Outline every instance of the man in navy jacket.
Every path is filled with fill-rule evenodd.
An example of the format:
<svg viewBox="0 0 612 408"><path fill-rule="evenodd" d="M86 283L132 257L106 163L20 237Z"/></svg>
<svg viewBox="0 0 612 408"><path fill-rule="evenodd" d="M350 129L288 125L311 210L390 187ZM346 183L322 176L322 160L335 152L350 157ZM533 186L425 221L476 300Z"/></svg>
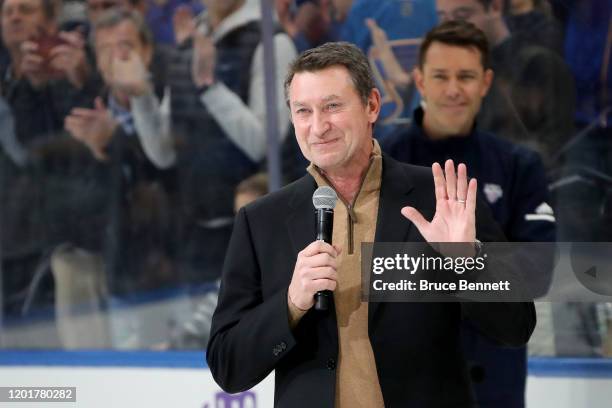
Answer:
<svg viewBox="0 0 612 408"><path fill-rule="evenodd" d="M509 241L526 242L546 242L555 240L555 217L548 203L548 193L543 164L538 154L514 143L475 129L475 118L492 81L493 73L488 67L488 47L486 38L480 30L467 22L449 22L431 31L421 46L419 67L415 70L414 79L423 99L423 107L415 110L413 124L383 141L383 149L396 159L406 163L429 166L434 162L450 159L468 164L469 176L478 178L479 192L483 194L492 213ZM471 374L480 407L509 408L523 407L526 378L526 348L501 348L478 333L467 321L462 331L465 353L471 365Z"/></svg>

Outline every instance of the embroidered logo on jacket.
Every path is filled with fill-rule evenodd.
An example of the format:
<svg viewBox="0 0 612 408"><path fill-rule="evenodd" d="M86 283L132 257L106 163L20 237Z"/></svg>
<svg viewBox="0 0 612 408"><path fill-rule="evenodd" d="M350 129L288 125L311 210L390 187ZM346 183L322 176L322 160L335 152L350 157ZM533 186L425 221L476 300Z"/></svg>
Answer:
<svg viewBox="0 0 612 408"><path fill-rule="evenodd" d="M486 197L490 204L493 204L500 199L503 195L503 191L500 185L491 183L485 183L484 186L483 191Z"/></svg>
<svg viewBox="0 0 612 408"><path fill-rule="evenodd" d="M544 221L555 222L556 220L553 209L550 205L545 202L543 202L535 209L534 213L528 214L525 215L525 220L530 221Z"/></svg>

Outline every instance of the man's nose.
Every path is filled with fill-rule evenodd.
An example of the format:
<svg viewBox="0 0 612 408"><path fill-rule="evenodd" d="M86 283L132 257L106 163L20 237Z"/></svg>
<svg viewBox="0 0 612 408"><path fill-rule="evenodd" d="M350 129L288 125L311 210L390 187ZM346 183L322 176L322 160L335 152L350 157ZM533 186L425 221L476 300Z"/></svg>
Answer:
<svg viewBox="0 0 612 408"><path fill-rule="evenodd" d="M446 90L445 88L446 94L447 96L451 98L455 98L459 96L461 89L460 85L457 79L453 78L451 78L447 83Z"/></svg>
<svg viewBox="0 0 612 408"><path fill-rule="evenodd" d="M323 137L329 130L331 126L330 125L328 115L322 112L314 112L312 118L313 121L312 126L313 133L318 137Z"/></svg>

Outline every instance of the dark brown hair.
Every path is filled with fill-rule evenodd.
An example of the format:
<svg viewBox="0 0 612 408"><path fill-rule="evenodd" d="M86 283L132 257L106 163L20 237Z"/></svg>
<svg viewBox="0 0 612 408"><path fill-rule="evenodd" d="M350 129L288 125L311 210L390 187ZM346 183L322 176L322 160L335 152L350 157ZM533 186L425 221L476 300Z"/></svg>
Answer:
<svg viewBox="0 0 612 408"><path fill-rule="evenodd" d="M288 106L289 104L289 87L295 74L303 72L316 72L334 66L342 66L346 68L350 75L353 83L365 106L366 105L371 92L375 85L372 72L367 58L357 46L347 42L330 42L304 52L300 55L290 64L284 85L285 98Z"/></svg>
<svg viewBox="0 0 612 408"><path fill-rule="evenodd" d="M481 61L484 69L489 68L489 44L484 33L472 23L465 21L447 21L435 27L427 33L420 46L418 67L422 69L425 62L427 51L434 42L438 42L443 44L467 48L475 48L481 53Z"/></svg>

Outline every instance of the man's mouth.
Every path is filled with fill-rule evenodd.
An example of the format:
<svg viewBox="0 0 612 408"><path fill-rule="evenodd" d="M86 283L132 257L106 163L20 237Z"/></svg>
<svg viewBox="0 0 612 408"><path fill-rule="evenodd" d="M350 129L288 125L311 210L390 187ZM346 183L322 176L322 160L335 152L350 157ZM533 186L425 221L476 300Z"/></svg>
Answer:
<svg viewBox="0 0 612 408"><path fill-rule="evenodd" d="M460 103L458 104L446 104L440 105L444 108L449 109L458 109L463 108L467 106L467 103Z"/></svg>
<svg viewBox="0 0 612 408"><path fill-rule="evenodd" d="M338 138L334 138L336 139L331 139L312 143L312 146L317 147L324 147L332 144L339 140Z"/></svg>

